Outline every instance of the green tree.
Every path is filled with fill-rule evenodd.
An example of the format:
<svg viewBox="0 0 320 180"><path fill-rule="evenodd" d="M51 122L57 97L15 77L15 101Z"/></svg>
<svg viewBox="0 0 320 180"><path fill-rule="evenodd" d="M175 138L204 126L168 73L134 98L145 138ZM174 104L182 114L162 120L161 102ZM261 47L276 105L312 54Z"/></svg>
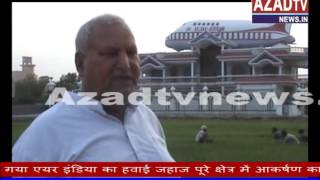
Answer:
<svg viewBox="0 0 320 180"><path fill-rule="evenodd" d="M69 73L65 75L63 75L60 77L60 81L56 83L56 87L64 87L69 91L73 90L78 89L78 85L77 83L79 78L78 77L76 73Z"/></svg>
<svg viewBox="0 0 320 180"><path fill-rule="evenodd" d="M15 102L23 104L30 103L35 103L41 101L43 96L43 92L46 85L46 83L42 81L38 81L34 75L29 75L24 79L16 82L15 87Z"/></svg>

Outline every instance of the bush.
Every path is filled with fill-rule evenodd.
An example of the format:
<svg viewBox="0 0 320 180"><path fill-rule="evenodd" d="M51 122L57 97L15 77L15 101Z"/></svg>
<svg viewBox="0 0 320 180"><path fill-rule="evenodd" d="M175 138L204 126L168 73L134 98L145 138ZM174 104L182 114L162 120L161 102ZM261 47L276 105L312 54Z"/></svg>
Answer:
<svg viewBox="0 0 320 180"><path fill-rule="evenodd" d="M44 93L45 85L46 87L46 82L44 81L38 81L34 75L29 75L24 79L16 82L15 87L15 97L14 101L15 103L24 104L36 103L41 101L43 97Z"/></svg>

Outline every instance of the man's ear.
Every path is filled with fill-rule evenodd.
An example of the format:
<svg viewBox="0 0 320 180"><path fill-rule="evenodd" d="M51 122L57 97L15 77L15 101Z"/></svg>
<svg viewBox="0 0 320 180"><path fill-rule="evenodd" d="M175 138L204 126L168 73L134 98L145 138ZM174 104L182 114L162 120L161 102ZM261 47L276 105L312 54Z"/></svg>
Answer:
<svg viewBox="0 0 320 180"><path fill-rule="evenodd" d="M75 62L76 68L78 72L80 78L84 77L83 76L84 70L84 57L85 57L83 53L79 52L76 52L75 57Z"/></svg>

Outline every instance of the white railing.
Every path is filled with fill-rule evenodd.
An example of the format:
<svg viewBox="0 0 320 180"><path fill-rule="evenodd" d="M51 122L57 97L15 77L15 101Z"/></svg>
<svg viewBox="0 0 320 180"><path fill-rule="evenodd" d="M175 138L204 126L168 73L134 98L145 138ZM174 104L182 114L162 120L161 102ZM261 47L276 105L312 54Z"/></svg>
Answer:
<svg viewBox="0 0 320 180"><path fill-rule="evenodd" d="M307 81L308 79L308 75L292 75L264 74L258 74L254 75L237 75L215 76L205 76L207 77L201 76L203 77L195 76L194 77L188 76L168 76L164 78L162 77L144 77L140 78L139 82L142 86L142 84L157 83L217 83L238 82L260 82L258 81L265 82L294 82Z"/></svg>
<svg viewBox="0 0 320 180"><path fill-rule="evenodd" d="M308 53L308 48L304 47L286 47L282 48L270 47L260 48L262 47L255 47L253 48L247 48L231 49L224 49L223 52L225 53L242 52L255 51L272 50L270 51L275 50L285 50L291 53Z"/></svg>
<svg viewBox="0 0 320 180"><path fill-rule="evenodd" d="M308 53L308 48L298 47L291 47L290 50L291 53Z"/></svg>

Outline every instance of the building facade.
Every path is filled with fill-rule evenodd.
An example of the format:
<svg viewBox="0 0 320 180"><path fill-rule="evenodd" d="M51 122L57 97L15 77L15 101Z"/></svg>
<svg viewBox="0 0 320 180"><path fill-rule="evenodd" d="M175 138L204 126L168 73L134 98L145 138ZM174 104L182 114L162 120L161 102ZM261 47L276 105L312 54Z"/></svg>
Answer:
<svg viewBox="0 0 320 180"><path fill-rule="evenodd" d="M16 97L15 96L15 84L17 81L25 79L28 75L35 75L34 70L35 65L32 62L32 57L24 56L22 58L22 62L21 67L22 65L22 71L12 71L12 98Z"/></svg>
<svg viewBox="0 0 320 180"><path fill-rule="evenodd" d="M142 72L139 84L139 87L150 87L153 92L165 88L167 92L181 92L186 95L189 92L219 92L221 95L221 105L215 105L212 98L208 100L208 105L200 105L200 100L198 95L190 101L189 105L182 105L176 101L173 97L167 98L171 105L160 105L153 95L152 102L150 106L157 114L175 117L180 116L200 116L211 117L215 116L232 117L236 116L239 117L290 117L307 116L307 111L306 107L298 106L292 103L292 94L298 91L306 90L308 83L308 79L307 75L298 75L298 68L308 68L308 48L291 47L287 45L281 44L270 47L233 48L231 43L209 33L205 32L190 41L193 50L186 52L156 53L140 54ZM252 95L253 92L261 92L263 96L266 92L275 92L278 96L282 92L287 92L290 94L283 105L277 105L270 101L267 105L260 105ZM233 92L247 92L250 96L249 104L244 105L231 105L226 102L227 95Z"/></svg>

